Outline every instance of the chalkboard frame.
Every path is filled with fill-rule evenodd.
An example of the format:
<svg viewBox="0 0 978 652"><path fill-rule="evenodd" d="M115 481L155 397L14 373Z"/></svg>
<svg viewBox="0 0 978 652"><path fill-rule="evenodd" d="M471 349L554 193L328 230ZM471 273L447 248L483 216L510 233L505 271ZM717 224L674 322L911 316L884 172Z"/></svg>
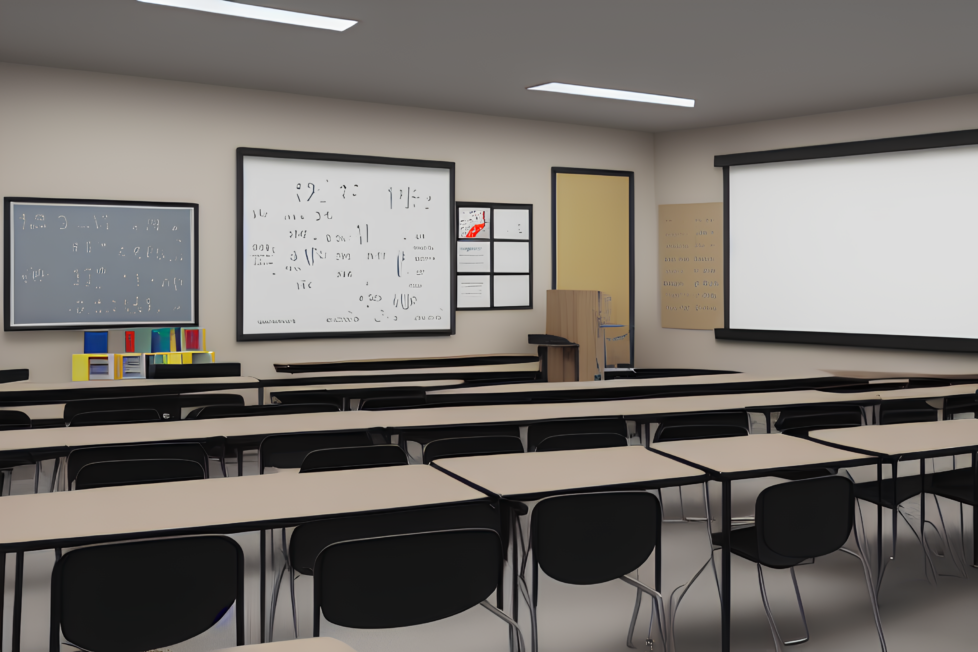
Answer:
<svg viewBox="0 0 978 652"><path fill-rule="evenodd" d="M368 338L384 337L449 336L456 334L456 270L455 251L456 247L455 218L455 162L330 153L324 153L245 147L238 147L236 151L237 219L237 236L236 341L277 341L299 339ZM270 333L244 334L244 161L245 157L257 157L287 159L328 161L410 167L418 167L449 170L449 210L446 227L450 230L449 248L450 324L448 328L410 331L340 332Z"/></svg>
<svg viewBox="0 0 978 652"><path fill-rule="evenodd" d="M949 337L807 331L791 331L730 328L730 183L729 170L731 166L750 165L778 162L800 161L884 153L978 145L978 129L964 130L789 148L722 155L714 156L714 167L722 169L724 214L724 290L725 294L724 321L725 326L714 330L714 339L740 341L791 344L806 344L942 352L978 353L978 339Z"/></svg>
<svg viewBox="0 0 978 652"><path fill-rule="evenodd" d="M26 197L4 197L3 222L4 247L3 258L4 294L3 298L4 314L4 331L77 330L169 327L199 327L199 262L198 258L199 244L199 203L145 201L50 198ZM11 288L12 276L9 269L12 241L11 234L11 205L17 203L30 203L76 205L98 205L142 207L190 208L194 211L192 228L193 236L192 259L193 281L193 309L192 320L184 322L153 322L81 324L73 324L61 326L46 325L42 326L20 326L11 324Z"/></svg>

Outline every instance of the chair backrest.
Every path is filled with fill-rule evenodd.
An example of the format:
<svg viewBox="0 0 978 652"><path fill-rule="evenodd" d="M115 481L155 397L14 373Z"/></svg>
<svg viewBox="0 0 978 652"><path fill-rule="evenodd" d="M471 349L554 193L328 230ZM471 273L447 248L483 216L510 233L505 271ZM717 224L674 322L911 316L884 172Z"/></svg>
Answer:
<svg viewBox="0 0 978 652"><path fill-rule="evenodd" d="M978 395L974 394L946 397L944 401L943 413L944 419L953 419L956 414L969 413L978 414Z"/></svg>
<svg viewBox="0 0 978 652"><path fill-rule="evenodd" d="M338 410L342 409L343 398L332 392L310 390L308 391L270 392L269 397L271 402L285 405L292 404L307 404L312 403L332 405Z"/></svg>
<svg viewBox="0 0 978 652"><path fill-rule="evenodd" d="M234 540L221 536L201 536L84 547L67 552L55 565L52 576L50 638L52 652L60 649L59 633L73 646L100 652L129 652L164 648L192 638L208 630L235 605L237 645L244 644L244 561L241 548Z"/></svg>
<svg viewBox="0 0 978 652"><path fill-rule="evenodd" d="M826 404L810 404L785 407L780 410L778 418L774 424L775 430L782 431L788 428L794 428L812 424L816 424L820 422L843 423L854 422L854 425L863 425L863 409L859 405L836 403L828 403Z"/></svg>
<svg viewBox="0 0 978 652"><path fill-rule="evenodd" d="M316 620L320 611L329 622L345 627L369 629L412 626L440 620L461 613L483 602L496 590L502 568L502 546L498 533L491 529L466 529L398 535L341 542L326 547L318 556L314 576L314 597Z"/></svg>
<svg viewBox="0 0 978 652"><path fill-rule="evenodd" d="M32 422L29 416L24 412L12 410L0 410L0 431L20 429L28 429L32 427Z"/></svg>
<svg viewBox="0 0 978 652"><path fill-rule="evenodd" d="M96 412L113 412L123 410L135 410L152 409L159 413L159 419L166 420L179 420L181 416L181 395L161 395L82 399L72 400L65 403L63 414L65 423L70 425L78 414ZM206 403L197 403L201 405Z"/></svg>
<svg viewBox="0 0 978 652"><path fill-rule="evenodd" d="M542 440L535 448L535 452L540 452L620 447L629 445L627 440L623 435L612 433L575 433L549 436Z"/></svg>
<svg viewBox="0 0 978 652"><path fill-rule="evenodd" d="M834 413L828 412L820 414L788 416L781 416L775 424L775 428L781 432L794 429L805 428L810 430L825 429L829 427L854 427L863 425L862 414L849 411Z"/></svg>
<svg viewBox="0 0 978 652"><path fill-rule="evenodd" d="M534 508L531 515L531 543L534 560L547 575L561 582L580 585L597 584L618 578L639 568L651 555L659 541L661 524L660 504L655 495L642 491L627 491L566 495L542 499Z"/></svg>
<svg viewBox="0 0 978 652"><path fill-rule="evenodd" d="M205 419L256 416L267 416L310 413L334 412L339 409L334 405L319 403L311 403L307 404L283 404L239 406L225 405L210 405L195 409L188 414L187 419Z"/></svg>
<svg viewBox="0 0 978 652"><path fill-rule="evenodd" d="M429 464L437 459L461 457L515 453L523 453L524 451L521 439L517 436L480 436L476 437L469 437L440 439L426 444L423 449L423 464Z"/></svg>
<svg viewBox="0 0 978 652"><path fill-rule="evenodd" d="M819 421L819 423L803 425L795 427L789 427L781 430L781 434L798 437L809 437L810 432L820 430L855 427L861 424L855 424L850 422L846 423L832 423Z"/></svg>
<svg viewBox="0 0 978 652"><path fill-rule="evenodd" d="M882 401L880 408L880 421L882 425L902 423L912 423L938 421L938 409L928 404L926 400L920 399L905 399L899 400Z"/></svg>
<svg viewBox="0 0 978 652"><path fill-rule="evenodd" d="M396 409L426 405L426 396L422 393L412 395L381 397L371 397L362 399L358 409L363 410L379 410Z"/></svg>
<svg viewBox="0 0 978 652"><path fill-rule="evenodd" d="M402 439L418 442L423 446L431 442L443 439L483 437L496 437L501 436L520 437L520 429L518 425L462 425L460 426L445 426L421 428L414 428L401 430L396 428L389 429L390 434L396 434Z"/></svg>
<svg viewBox="0 0 978 652"><path fill-rule="evenodd" d="M314 433L270 435L264 438L259 447L259 469L262 474L266 468L300 468L306 456L313 451L335 448L371 446L373 442L366 430L350 430Z"/></svg>
<svg viewBox="0 0 978 652"><path fill-rule="evenodd" d="M141 423L163 421L160 414L156 409L129 409L93 412L84 412L76 414L67 425L71 427L133 423Z"/></svg>
<svg viewBox="0 0 978 652"><path fill-rule="evenodd" d="M617 417L610 418L576 419L557 420L535 423L528 426L527 433L527 450L534 451L544 439L557 435L606 433L617 434L627 438L628 434L627 424L624 418Z"/></svg>
<svg viewBox="0 0 978 652"><path fill-rule="evenodd" d="M658 423L656 431L653 435L653 442L662 441L661 434L664 429L672 429L671 439L693 439L709 437L736 436L743 434L742 429L749 433L750 421L746 410L731 410L729 411L700 412L676 415L662 418ZM704 430L703 434L697 436L696 429L705 426L729 426L734 427L730 435L716 434L709 434ZM681 434L687 426L686 435Z"/></svg>
<svg viewBox="0 0 978 652"><path fill-rule="evenodd" d="M713 424L686 424L664 425L660 424L653 436L653 442L673 441L746 436L750 433L744 426Z"/></svg>
<svg viewBox="0 0 978 652"><path fill-rule="evenodd" d="M81 448L73 450L69 453L66 466L68 487L75 483L82 468L99 462L118 462L158 460L184 460L195 464L204 470L204 477L207 477L208 461L207 455L202 445L195 442L182 442L178 443L159 443Z"/></svg>
<svg viewBox="0 0 978 652"><path fill-rule="evenodd" d="M843 546L849 537L854 522L855 489L851 480L841 475L834 475L779 484L764 489L756 498L755 509L759 561L763 564L778 565L779 557L800 560L822 556L834 552Z"/></svg>
<svg viewBox="0 0 978 652"><path fill-rule="evenodd" d="M398 445L385 445L358 446L317 450L308 453L303 460L300 467L300 473L331 471L336 470L369 468L404 465L408 464L406 454Z"/></svg>
<svg viewBox="0 0 978 652"><path fill-rule="evenodd" d="M145 460L115 460L89 463L79 469L74 481L74 489L78 490L126 485L151 484L189 480L205 479L207 474L204 468L198 462L182 459L147 459Z"/></svg>

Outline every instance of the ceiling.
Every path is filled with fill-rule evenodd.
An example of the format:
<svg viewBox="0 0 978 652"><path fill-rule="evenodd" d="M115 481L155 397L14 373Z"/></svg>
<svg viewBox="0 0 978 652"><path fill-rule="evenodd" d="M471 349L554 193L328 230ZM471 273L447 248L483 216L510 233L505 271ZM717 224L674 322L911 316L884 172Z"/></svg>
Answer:
<svg viewBox="0 0 978 652"><path fill-rule="evenodd" d="M252 4L360 20L344 34L144 4L133 0L0 0L0 61L458 111L657 132L827 112L978 92L977 2L944 0L589 0L247 0ZM655 93L696 99L696 108L671 107L525 91L528 86L554 81Z"/></svg>

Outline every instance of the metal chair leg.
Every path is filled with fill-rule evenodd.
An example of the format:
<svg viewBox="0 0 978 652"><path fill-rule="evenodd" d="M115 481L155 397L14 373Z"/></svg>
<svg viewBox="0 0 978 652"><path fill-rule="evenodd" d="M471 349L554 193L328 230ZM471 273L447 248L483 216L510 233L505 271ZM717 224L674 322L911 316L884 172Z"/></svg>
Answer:
<svg viewBox="0 0 978 652"><path fill-rule="evenodd" d="M757 564L759 584L762 600L772 633L775 638L775 645L778 650L783 646L788 646L800 644L808 641L810 637L807 621L794 568L789 568L805 634L804 638L787 641L782 639L773 616L768 599L763 573L763 569L761 565Z"/></svg>
<svg viewBox="0 0 978 652"><path fill-rule="evenodd" d="M492 613L509 624L511 633L515 633L518 640L518 648L519 652L525 652L525 644L521 630L516 622L503 612L487 601L482 601L480 604Z"/></svg>
<svg viewBox="0 0 978 652"><path fill-rule="evenodd" d="M636 588L636 598L626 640L626 646L633 649L635 648L633 641L633 637L641 604L642 591Z"/></svg>
<svg viewBox="0 0 978 652"><path fill-rule="evenodd" d="M885 640L881 621L876 593L873 588L873 585L870 568L864 556L858 553L844 547L839 550L855 557L860 560L862 566L867 587L871 603L873 614L881 645L882 652L887 652Z"/></svg>
<svg viewBox="0 0 978 652"><path fill-rule="evenodd" d="M653 616L657 623L660 636L666 649L670 650L670 644L669 627L664 621L665 610L664 601L662 595L657 591L628 576L623 576L619 579L636 588L640 591L649 594L653 599ZM631 638L629 637L628 643L631 643ZM651 638L647 642L651 645Z"/></svg>

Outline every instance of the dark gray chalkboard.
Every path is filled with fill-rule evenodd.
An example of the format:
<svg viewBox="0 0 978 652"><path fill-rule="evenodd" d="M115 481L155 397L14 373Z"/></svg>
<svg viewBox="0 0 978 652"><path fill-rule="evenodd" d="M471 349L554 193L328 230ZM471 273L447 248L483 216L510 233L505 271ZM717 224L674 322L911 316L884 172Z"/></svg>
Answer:
<svg viewBox="0 0 978 652"><path fill-rule="evenodd" d="M5 330L84 328L138 326L197 325L197 204L4 198Z"/></svg>

